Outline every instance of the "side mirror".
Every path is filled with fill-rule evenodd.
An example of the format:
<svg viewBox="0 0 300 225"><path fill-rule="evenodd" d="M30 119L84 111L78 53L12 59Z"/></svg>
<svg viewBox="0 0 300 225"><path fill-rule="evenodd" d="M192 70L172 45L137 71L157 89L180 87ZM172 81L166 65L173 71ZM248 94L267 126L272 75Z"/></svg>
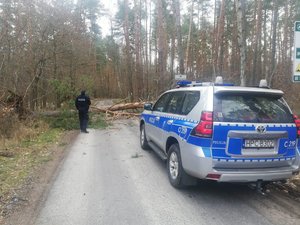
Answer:
<svg viewBox="0 0 300 225"><path fill-rule="evenodd" d="M152 111L152 108L153 104L151 103L145 103L144 106L144 110L147 110Z"/></svg>

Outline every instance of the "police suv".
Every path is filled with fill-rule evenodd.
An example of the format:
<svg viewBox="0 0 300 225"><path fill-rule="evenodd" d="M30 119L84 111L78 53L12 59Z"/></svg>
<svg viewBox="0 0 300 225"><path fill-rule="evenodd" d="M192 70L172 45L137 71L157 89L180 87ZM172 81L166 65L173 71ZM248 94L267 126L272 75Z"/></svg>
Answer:
<svg viewBox="0 0 300 225"><path fill-rule="evenodd" d="M140 142L143 149L152 148L162 159L167 160L167 169L170 182L174 187L178 188L196 183L197 178L215 180L219 182L254 182L259 183L272 181L285 180L299 172L300 158L299 154L300 144L299 140L300 134L300 119L293 115L289 107L282 97L283 91L267 88L265 81L261 82L260 87L240 87L222 83L222 79L218 76L216 83L179 82L179 88L167 91L161 95L155 104L145 104L140 120Z"/></svg>

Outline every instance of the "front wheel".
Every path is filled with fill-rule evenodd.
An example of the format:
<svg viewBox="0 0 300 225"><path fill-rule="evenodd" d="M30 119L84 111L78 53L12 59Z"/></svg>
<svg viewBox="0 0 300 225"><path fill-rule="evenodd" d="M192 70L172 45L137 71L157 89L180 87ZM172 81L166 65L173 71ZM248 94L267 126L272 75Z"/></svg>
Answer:
<svg viewBox="0 0 300 225"><path fill-rule="evenodd" d="M140 130L140 144L142 148L142 149L147 150L149 149L148 141L147 141L145 128L145 124L142 124Z"/></svg>

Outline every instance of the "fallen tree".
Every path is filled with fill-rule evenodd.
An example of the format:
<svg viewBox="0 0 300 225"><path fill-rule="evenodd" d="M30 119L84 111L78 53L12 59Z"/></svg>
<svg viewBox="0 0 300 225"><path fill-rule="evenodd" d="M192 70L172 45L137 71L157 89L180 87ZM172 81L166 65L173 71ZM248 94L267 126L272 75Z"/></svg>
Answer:
<svg viewBox="0 0 300 225"><path fill-rule="evenodd" d="M111 116L113 120L114 119L121 117L128 117L126 118L135 117L139 117L140 115L140 113L124 111L125 110L138 110L142 109L145 103L143 102L134 102L132 103L119 103L106 108L99 108L95 106L91 106L91 111L105 113L107 118L108 117Z"/></svg>
<svg viewBox="0 0 300 225"><path fill-rule="evenodd" d="M140 113L125 112L113 111L111 110L98 108L94 106L91 106L92 111L96 112L100 112L103 113L108 114L115 117L123 116L130 117L136 117L140 116Z"/></svg>
<svg viewBox="0 0 300 225"><path fill-rule="evenodd" d="M129 109L139 109L143 108L143 107L145 103L146 102L133 102L135 103L130 103L118 104L108 108L107 110L112 111L128 110Z"/></svg>

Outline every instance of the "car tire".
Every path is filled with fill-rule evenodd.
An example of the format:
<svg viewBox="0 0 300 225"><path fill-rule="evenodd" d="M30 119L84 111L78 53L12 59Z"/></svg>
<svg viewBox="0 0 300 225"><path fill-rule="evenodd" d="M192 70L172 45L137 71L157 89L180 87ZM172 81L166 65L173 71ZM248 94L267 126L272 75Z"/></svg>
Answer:
<svg viewBox="0 0 300 225"><path fill-rule="evenodd" d="M179 189L183 188L188 185L186 185L185 180L187 180L190 176L186 174L182 166L182 163L180 153L180 149L178 143L171 145L168 152L167 165L168 174L169 180L172 186Z"/></svg>
<svg viewBox="0 0 300 225"><path fill-rule="evenodd" d="M140 130L140 144L142 149L145 150L149 150L149 147L148 142L146 137L145 124L142 124Z"/></svg>

